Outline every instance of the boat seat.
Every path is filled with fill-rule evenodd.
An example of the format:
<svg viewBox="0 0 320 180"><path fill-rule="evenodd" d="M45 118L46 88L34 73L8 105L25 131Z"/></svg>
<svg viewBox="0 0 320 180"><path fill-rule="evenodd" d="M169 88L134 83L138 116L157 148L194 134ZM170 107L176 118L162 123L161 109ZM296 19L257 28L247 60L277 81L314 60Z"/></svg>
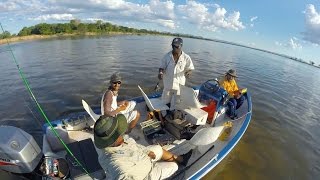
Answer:
<svg viewBox="0 0 320 180"><path fill-rule="evenodd" d="M201 103L200 103L197 97L198 96L198 92L192 88L182 85L180 85L180 96L177 103L177 109L195 108L201 108L207 106Z"/></svg>
<svg viewBox="0 0 320 180"><path fill-rule="evenodd" d="M83 169L68 152L67 156L66 154L66 158L68 161L69 167L71 167L71 171L70 171L72 179L104 179L106 175L104 171L100 165L98 159L98 155L97 153L94 145L91 138L67 144L70 150L73 154L75 156L88 172L90 174L90 178Z"/></svg>
<svg viewBox="0 0 320 180"><path fill-rule="evenodd" d="M207 106L200 103L197 97L197 93L195 92L193 88L188 87L181 85L180 86L180 102L176 104L176 109L181 110L184 114L185 119L189 121L191 123L197 125L204 125L206 122L208 115L208 113L200 108Z"/></svg>
<svg viewBox="0 0 320 180"><path fill-rule="evenodd" d="M146 104L150 111L154 111L158 112L160 111L167 110L170 108L165 104L164 104L162 100L159 98L153 98L149 99L147 95L144 92L140 86L138 84L138 88L139 88L146 103Z"/></svg>
<svg viewBox="0 0 320 180"><path fill-rule="evenodd" d="M93 121L89 122L88 124L90 127L94 125L94 124L100 117L100 115L98 115L95 113L93 111L90 106L85 102L87 101L82 100L82 103L84 108L88 114L89 114Z"/></svg>

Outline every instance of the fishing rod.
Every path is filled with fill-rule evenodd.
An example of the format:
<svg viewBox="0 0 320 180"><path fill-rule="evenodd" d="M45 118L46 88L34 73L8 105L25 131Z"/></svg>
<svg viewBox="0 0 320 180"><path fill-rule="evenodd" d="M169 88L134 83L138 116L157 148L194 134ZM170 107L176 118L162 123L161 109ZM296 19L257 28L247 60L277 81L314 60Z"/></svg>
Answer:
<svg viewBox="0 0 320 180"><path fill-rule="evenodd" d="M24 74L17 61L10 44L7 38L6 41L6 42L13 58L12 58L19 72L19 74L29 94L35 103L38 109L46 121L49 125L50 129L63 145L68 153L70 154L81 167L85 172L85 173L91 177L89 173L86 169L74 155L63 140L61 138L51 123L46 114L40 105L31 89L31 88ZM1 28L3 33L5 32L1 23L0 22L0 26Z"/></svg>
<svg viewBox="0 0 320 180"><path fill-rule="evenodd" d="M168 179L172 179L172 180L177 178L182 179L184 179L185 174L184 176L183 174L183 177L180 178L178 177L179 175L187 170L193 165L211 150L216 146L212 145L210 148L199 157L194 161L190 164L189 165L182 168Z"/></svg>

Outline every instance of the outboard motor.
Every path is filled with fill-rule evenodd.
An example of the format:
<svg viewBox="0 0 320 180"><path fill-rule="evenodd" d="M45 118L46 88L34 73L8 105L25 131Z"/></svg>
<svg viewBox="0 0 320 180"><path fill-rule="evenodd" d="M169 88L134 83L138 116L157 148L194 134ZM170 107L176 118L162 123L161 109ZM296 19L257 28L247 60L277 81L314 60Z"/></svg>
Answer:
<svg viewBox="0 0 320 180"><path fill-rule="evenodd" d="M32 136L21 129L16 127L8 126L0 126L0 169L13 173L29 173L33 172L40 162L43 156L40 148Z"/></svg>

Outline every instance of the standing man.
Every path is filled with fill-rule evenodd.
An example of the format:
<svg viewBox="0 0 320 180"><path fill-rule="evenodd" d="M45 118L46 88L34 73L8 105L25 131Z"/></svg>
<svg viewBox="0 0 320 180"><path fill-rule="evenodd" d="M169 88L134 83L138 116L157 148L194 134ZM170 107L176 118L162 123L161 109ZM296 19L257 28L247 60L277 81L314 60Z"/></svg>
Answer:
<svg viewBox="0 0 320 180"><path fill-rule="evenodd" d="M158 76L159 80L163 79L164 88L163 90L162 97L162 101L166 104L171 103L170 108L172 111L173 109L175 100L174 96L180 94L180 90L179 85L185 85L186 79L190 77L192 70L194 70L194 66L191 59L189 55L188 55L182 51L183 40L180 38L174 38L171 45L172 45L172 51L168 52L161 61L161 63Z"/></svg>

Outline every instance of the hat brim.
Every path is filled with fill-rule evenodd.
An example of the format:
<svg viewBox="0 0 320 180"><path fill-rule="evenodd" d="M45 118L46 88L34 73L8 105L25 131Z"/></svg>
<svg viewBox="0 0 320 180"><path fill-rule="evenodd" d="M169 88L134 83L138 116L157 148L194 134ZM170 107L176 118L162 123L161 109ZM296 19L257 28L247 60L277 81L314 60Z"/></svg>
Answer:
<svg viewBox="0 0 320 180"><path fill-rule="evenodd" d="M110 80L110 82L111 84L115 82L122 82L122 80L121 79L118 79L114 80Z"/></svg>
<svg viewBox="0 0 320 180"><path fill-rule="evenodd" d="M94 142L96 147L100 149L106 148L107 147L113 144L119 137L119 136L123 135L126 131L128 127L128 125L126 117L122 114L119 114L115 117L117 121L118 121L116 129L112 135L108 137L103 137L97 136L95 133L94 138Z"/></svg>
<svg viewBox="0 0 320 180"><path fill-rule="evenodd" d="M234 77L238 78L238 76L230 73L229 72L225 73L227 74Z"/></svg>

